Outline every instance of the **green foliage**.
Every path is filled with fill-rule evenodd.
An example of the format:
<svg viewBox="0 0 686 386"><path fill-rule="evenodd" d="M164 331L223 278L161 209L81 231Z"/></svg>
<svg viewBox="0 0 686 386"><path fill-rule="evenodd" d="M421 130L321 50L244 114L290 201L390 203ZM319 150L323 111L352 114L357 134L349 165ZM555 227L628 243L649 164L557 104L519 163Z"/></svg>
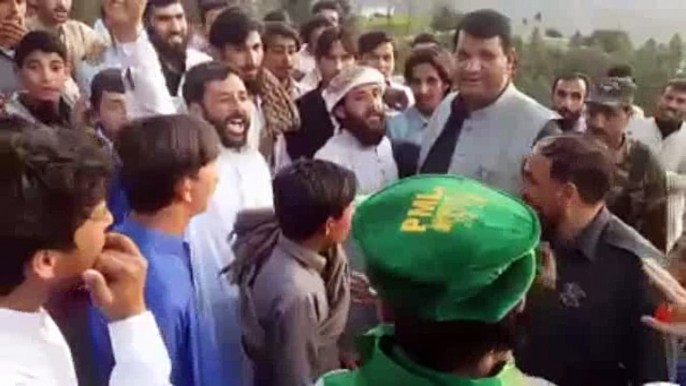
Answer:
<svg viewBox="0 0 686 386"><path fill-rule="evenodd" d="M545 31L545 36L551 38L563 38L564 36L560 31L554 28L547 28Z"/></svg>
<svg viewBox="0 0 686 386"><path fill-rule="evenodd" d="M448 5L444 4L436 8L433 15L431 22L431 27L433 30L445 32L454 30L462 18L464 14L459 13L452 7Z"/></svg>

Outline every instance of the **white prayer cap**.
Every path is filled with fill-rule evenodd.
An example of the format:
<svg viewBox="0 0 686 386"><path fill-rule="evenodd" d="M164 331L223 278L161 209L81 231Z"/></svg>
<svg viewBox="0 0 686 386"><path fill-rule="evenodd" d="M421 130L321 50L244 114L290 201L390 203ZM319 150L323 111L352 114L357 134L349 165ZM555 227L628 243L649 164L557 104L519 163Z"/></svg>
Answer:
<svg viewBox="0 0 686 386"><path fill-rule="evenodd" d="M378 84L383 90L385 87L385 77L377 70L370 67L362 66L352 66L343 70L335 77L331 81L322 94L325 101L328 112L332 114L335 107L346 95L349 92L356 87L363 85L374 84Z"/></svg>

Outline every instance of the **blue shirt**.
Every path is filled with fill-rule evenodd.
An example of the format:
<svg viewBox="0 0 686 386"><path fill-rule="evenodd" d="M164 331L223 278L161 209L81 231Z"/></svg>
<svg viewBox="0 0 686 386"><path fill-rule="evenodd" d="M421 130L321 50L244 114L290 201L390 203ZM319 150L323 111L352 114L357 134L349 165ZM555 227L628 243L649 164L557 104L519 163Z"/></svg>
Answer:
<svg viewBox="0 0 686 386"><path fill-rule="evenodd" d="M147 228L129 217L115 230L134 239L148 263L148 269L145 290L145 298L147 306L154 315L172 363L172 372L171 380L174 386L193 386L226 385L222 380L219 371L218 354L206 323L196 310L189 249L182 237L168 234ZM94 309L90 310L90 321L96 360L105 376L101 379L108 379L113 366L113 359L104 316Z"/></svg>
<svg viewBox="0 0 686 386"><path fill-rule="evenodd" d="M393 140L403 140L417 145L421 145L423 132L428 123L429 119L422 115L417 108L414 106L402 113L396 115L388 121L388 136Z"/></svg>
<svg viewBox="0 0 686 386"><path fill-rule="evenodd" d="M107 192L107 206L114 218L113 226L116 226L122 223L128 214L130 210L128 199L124 190L120 173L121 167L121 163L116 153L112 142L104 133L101 127L97 127L96 130L96 135L106 144L114 166L113 176L109 184Z"/></svg>

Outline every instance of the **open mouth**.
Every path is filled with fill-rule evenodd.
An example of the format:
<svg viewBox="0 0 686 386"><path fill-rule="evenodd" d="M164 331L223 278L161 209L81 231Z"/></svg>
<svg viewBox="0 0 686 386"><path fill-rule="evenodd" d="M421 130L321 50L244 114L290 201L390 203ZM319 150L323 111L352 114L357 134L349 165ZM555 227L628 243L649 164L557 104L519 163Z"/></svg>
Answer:
<svg viewBox="0 0 686 386"><path fill-rule="evenodd" d="M226 131L228 135L235 136L243 136L246 131L246 123L245 119L239 118L235 118L227 120L226 125Z"/></svg>
<svg viewBox="0 0 686 386"><path fill-rule="evenodd" d="M69 15L69 12L65 10L57 9L59 10L55 10L54 14L56 18L60 20L64 20L68 19Z"/></svg>

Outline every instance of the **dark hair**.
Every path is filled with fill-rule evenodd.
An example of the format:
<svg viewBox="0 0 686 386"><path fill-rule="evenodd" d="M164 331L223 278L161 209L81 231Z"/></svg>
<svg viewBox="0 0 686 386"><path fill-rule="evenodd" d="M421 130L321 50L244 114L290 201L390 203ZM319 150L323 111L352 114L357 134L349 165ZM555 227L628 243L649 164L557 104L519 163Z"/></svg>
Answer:
<svg viewBox="0 0 686 386"><path fill-rule="evenodd" d="M355 198L357 186L356 177L352 172L328 161L314 160L302 160L295 163L278 172L273 182L274 202L275 211L282 233L291 240L298 241L306 240L316 234L330 217L338 219Z"/></svg>
<svg viewBox="0 0 686 386"><path fill-rule="evenodd" d="M495 37L499 37L504 51L509 50L512 46L512 32L511 23L509 18L494 10L485 9L469 13L462 19L458 25L454 36L453 47L457 48L460 33L465 32L474 37L482 39L490 39Z"/></svg>
<svg viewBox="0 0 686 386"><path fill-rule="evenodd" d="M123 187L128 197L132 209L137 212L149 214L154 213L170 205L175 198L175 185L183 178L196 176L200 169L218 157L219 149L219 139L215 130L207 123L187 115L161 115L132 122L123 128L115 146L123 164L121 171Z"/></svg>
<svg viewBox="0 0 686 386"><path fill-rule="evenodd" d="M14 60L17 67L22 68L27 58L33 53L37 51L45 53L54 53L60 56L66 64L68 61L67 50L65 46L56 36L44 31L33 31L24 36L17 46L15 50Z"/></svg>
<svg viewBox="0 0 686 386"><path fill-rule="evenodd" d="M458 368L477 366L483 357L493 351L499 352L512 350L516 347L521 337L520 316L516 311L511 311L507 316L497 323L489 323L478 321L461 320L457 321L429 321L421 320L411 315L395 315L395 331L393 339L410 357L414 361L421 365L442 373L449 373Z"/></svg>
<svg viewBox="0 0 686 386"><path fill-rule="evenodd" d="M288 12L282 9L278 9L280 10L275 10L271 11L264 16L263 20L265 23L270 22L281 22L286 23L290 25L292 21Z"/></svg>
<svg viewBox="0 0 686 386"><path fill-rule="evenodd" d="M596 204L604 200L611 187L614 166L606 148L591 139L576 135L561 135L541 139L534 147L534 153L540 154L551 161L551 177L563 183L571 182L575 185L582 200L588 204Z"/></svg>
<svg viewBox="0 0 686 386"><path fill-rule="evenodd" d="M90 99L91 108L95 110L99 110L104 92L124 94L125 92L125 86L122 77L122 73L120 69L105 69L98 73L94 78L91 84Z"/></svg>
<svg viewBox="0 0 686 386"><path fill-rule="evenodd" d="M671 79L667 84L664 89L663 92L667 90L667 88L671 88L681 93L686 92L686 78L674 78L676 79Z"/></svg>
<svg viewBox="0 0 686 386"><path fill-rule="evenodd" d="M201 3L199 7L200 9L200 18L203 25L207 22L207 14L212 11L230 6L232 2L228 0L206 0L199 3Z"/></svg>
<svg viewBox="0 0 686 386"><path fill-rule="evenodd" d="M329 28L334 26L326 17L322 16L315 16L315 17L306 22L303 26L302 24L300 31L301 41L310 44L310 35L316 30L322 28Z"/></svg>
<svg viewBox="0 0 686 386"><path fill-rule="evenodd" d="M333 0L321 0L314 4L311 11L312 15L316 15L325 10L332 10L337 12L341 15L343 11L342 8L338 2Z"/></svg>
<svg viewBox="0 0 686 386"><path fill-rule="evenodd" d="M410 84L413 77L413 72L415 67L421 64L429 64L438 72L439 76L444 83L451 84L453 71L453 67L452 56L442 49L434 47L415 49L406 62L405 66L404 75L407 83Z"/></svg>
<svg viewBox="0 0 686 386"><path fill-rule="evenodd" d="M364 55L372 52L378 47L383 44L389 43L393 44L393 40L386 32L382 31L371 31L373 32L368 32L360 36L358 40L358 49L360 55Z"/></svg>
<svg viewBox="0 0 686 386"><path fill-rule="evenodd" d="M411 44L412 49L413 48L421 44L434 44L440 47L440 43L437 38L433 34L429 33L421 33L417 35L416 35Z"/></svg>
<svg viewBox="0 0 686 386"><path fill-rule="evenodd" d="M255 32L262 33L262 26L260 22L238 7L230 7L222 12L217 18L210 29L209 40L212 46L221 50L228 44L235 45L240 45L244 44L250 33Z"/></svg>
<svg viewBox="0 0 686 386"><path fill-rule="evenodd" d="M585 84L586 88L586 97L590 93L592 84L591 83L590 77L582 73L571 73L569 74L564 74L557 76L552 84L552 93L555 93L560 81L571 81L580 80Z"/></svg>
<svg viewBox="0 0 686 386"><path fill-rule="evenodd" d="M167 7L171 5L183 3L181 0L148 0L144 13L144 20L148 22L155 8L162 8ZM185 8L184 11L185 13Z"/></svg>
<svg viewBox="0 0 686 386"><path fill-rule="evenodd" d="M208 83L214 81L222 81L228 78L229 74L237 74L229 66L223 62L217 61L210 61L192 67L185 75L185 79L183 89L183 96L186 104L189 106L193 103L202 103L206 89Z"/></svg>
<svg viewBox="0 0 686 386"><path fill-rule="evenodd" d="M301 42L299 38L298 32L288 24L283 22L269 22L265 23L265 27L263 35L263 43L266 50L272 44L274 37L279 37L291 39L295 42L297 51L300 51Z"/></svg>
<svg viewBox="0 0 686 386"><path fill-rule="evenodd" d="M94 208L105 199L107 183L111 170L111 158L96 137L83 131L72 129L39 128L37 129L0 132L0 211L0 244L3 249L3 257L0 263L0 296L6 296L16 289L25 279L24 272L26 265L38 251L45 250L71 251L74 247L74 233L91 215Z"/></svg>
<svg viewBox="0 0 686 386"><path fill-rule="evenodd" d="M315 59L318 60L326 56L328 56L334 44L338 41L340 41L346 51L351 55L356 57L358 53L356 42L354 36L347 28L341 27L333 27L325 29L317 42L315 53Z"/></svg>
<svg viewBox="0 0 686 386"><path fill-rule="evenodd" d="M618 64L611 67L607 70L606 76L614 78L629 78L633 79L634 75L634 70L632 66L628 64Z"/></svg>

